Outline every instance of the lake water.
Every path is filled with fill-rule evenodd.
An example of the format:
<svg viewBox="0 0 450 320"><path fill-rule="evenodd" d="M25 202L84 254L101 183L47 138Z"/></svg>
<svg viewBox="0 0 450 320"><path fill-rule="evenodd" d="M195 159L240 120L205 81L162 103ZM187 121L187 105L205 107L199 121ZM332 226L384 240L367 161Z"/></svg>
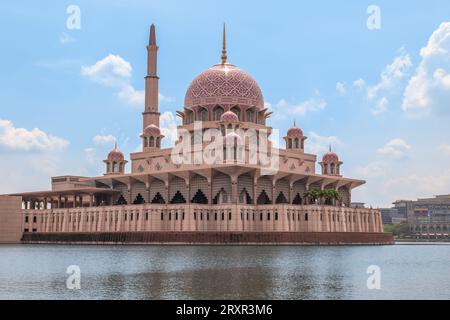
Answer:
<svg viewBox="0 0 450 320"><path fill-rule="evenodd" d="M0 299L450 299L450 245L399 244L392 246L299 247L291 246L269 247L247 246L90 246L50 245L0 245ZM81 289L71 290L66 288L67 268L70 264L79 266L81 273ZM380 266L380 289L371 290L367 289L367 268L372 265Z"/></svg>

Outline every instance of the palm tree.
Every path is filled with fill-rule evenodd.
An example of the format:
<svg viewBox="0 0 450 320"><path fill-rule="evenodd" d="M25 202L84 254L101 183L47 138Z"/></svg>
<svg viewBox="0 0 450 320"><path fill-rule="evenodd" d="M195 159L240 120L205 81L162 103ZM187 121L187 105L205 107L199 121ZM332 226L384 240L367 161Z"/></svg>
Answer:
<svg viewBox="0 0 450 320"><path fill-rule="evenodd" d="M305 196L310 204L315 204L317 200L323 199L325 200L325 204L330 205L341 199L340 195L337 191L333 189L329 189L321 190L318 188L313 188L307 191L306 190Z"/></svg>
<svg viewBox="0 0 450 320"><path fill-rule="evenodd" d="M315 201L318 200L321 196L321 190L317 188L313 188L305 192L305 196L308 200L308 202L313 204L317 202Z"/></svg>
<svg viewBox="0 0 450 320"><path fill-rule="evenodd" d="M325 199L325 204L329 205L333 205L334 202L340 200L340 196L338 192L336 190L332 189L321 190L322 195Z"/></svg>

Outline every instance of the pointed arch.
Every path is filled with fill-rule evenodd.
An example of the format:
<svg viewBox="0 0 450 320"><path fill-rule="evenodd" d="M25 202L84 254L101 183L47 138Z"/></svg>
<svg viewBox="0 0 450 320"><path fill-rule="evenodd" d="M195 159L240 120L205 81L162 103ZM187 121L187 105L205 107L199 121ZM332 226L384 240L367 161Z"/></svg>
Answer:
<svg viewBox="0 0 450 320"><path fill-rule="evenodd" d="M165 201L161 194L158 192L157 192L151 202L153 204L165 204Z"/></svg>
<svg viewBox="0 0 450 320"><path fill-rule="evenodd" d="M238 178L238 188L239 202L241 203L245 203L240 200L247 200L246 204L253 204L254 200L252 197L253 197L253 192L254 184L253 177L248 173L241 175ZM243 194L248 194L248 198L247 196L243 197Z"/></svg>
<svg viewBox="0 0 450 320"><path fill-rule="evenodd" d="M297 193L294 198L292 204L297 205L302 205L303 201L301 195L298 193Z"/></svg>
<svg viewBox="0 0 450 320"><path fill-rule="evenodd" d="M205 108L201 106L199 106L197 110L197 121L208 121L209 119L208 114L208 110Z"/></svg>
<svg viewBox="0 0 450 320"><path fill-rule="evenodd" d="M229 199L228 194L224 188L221 188L214 198L213 201L214 204L221 204L228 203L229 201Z"/></svg>
<svg viewBox="0 0 450 320"><path fill-rule="evenodd" d="M283 192L281 191L278 195L276 199L276 204L287 204L289 203Z"/></svg>
<svg viewBox="0 0 450 320"><path fill-rule="evenodd" d="M243 120L241 119L242 115L241 112L241 108L239 106L235 106L231 108L231 111L237 115L239 119L239 121Z"/></svg>
<svg viewBox="0 0 450 320"><path fill-rule="evenodd" d="M144 204L145 202L144 198L143 197L139 192L138 194L135 199L134 198L133 204Z"/></svg>
<svg viewBox="0 0 450 320"><path fill-rule="evenodd" d="M213 110L213 120L216 121L220 121L221 119L222 114L223 116L224 111L223 107L219 106L221 105L216 105Z"/></svg>
<svg viewBox="0 0 450 320"><path fill-rule="evenodd" d="M116 202L116 205L126 205L128 204L124 196L123 197L122 193Z"/></svg>
<svg viewBox="0 0 450 320"><path fill-rule="evenodd" d="M271 201L265 190L262 190L262 191L258 197L257 202L258 205L264 205L271 204Z"/></svg>
<svg viewBox="0 0 450 320"><path fill-rule="evenodd" d="M247 188L243 188L240 194L239 195L239 203L244 204L252 204L253 202L253 201L250 195L246 189Z"/></svg>
<svg viewBox="0 0 450 320"><path fill-rule="evenodd" d="M230 176L225 174L221 172L214 172L214 174L212 180L212 193L213 201L218 198L216 198L216 197L222 189L226 192L227 196L232 194L231 185L231 180Z"/></svg>
<svg viewBox="0 0 450 320"><path fill-rule="evenodd" d="M191 203L200 204L208 204L208 200L207 198L201 189L198 189L191 201Z"/></svg>
<svg viewBox="0 0 450 320"><path fill-rule="evenodd" d="M254 115L255 114L252 108L248 108L246 111L246 122L255 122Z"/></svg>
<svg viewBox="0 0 450 320"><path fill-rule="evenodd" d="M170 204L182 204L186 203L186 201L184 197L180 191L177 191L170 202Z"/></svg>

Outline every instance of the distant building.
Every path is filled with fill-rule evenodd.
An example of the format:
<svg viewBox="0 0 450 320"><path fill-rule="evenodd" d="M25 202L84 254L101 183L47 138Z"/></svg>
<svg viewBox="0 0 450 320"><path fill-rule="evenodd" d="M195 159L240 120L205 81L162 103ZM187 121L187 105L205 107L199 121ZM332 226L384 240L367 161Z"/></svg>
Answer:
<svg viewBox="0 0 450 320"><path fill-rule="evenodd" d="M407 213L407 218L411 233L417 236L432 236L449 238L450 226L450 195L440 195L433 198L418 199L417 201L405 202Z"/></svg>
<svg viewBox="0 0 450 320"><path fill-rule="evenodd" d="M380 211L381 211L382 221L383 224L392 224L392 216L397 214L398 212L399 211L395 208L381 208Z"/></svg>
<svg viewBox="0 0 450 320"><path fill-rule="evenodd" d="M399 200L393 203L394 207L390 208L382 208L380 209L382 217L382 220L383 224L396 224L407 221L407 203L412 201L403 200Z"/></svg>
<svg viewBox="0 0 450 320"><path fill-rule="evenodd" d="M450 195L439 195L432 198L425 198L414 201L410 200L398 200L393 203L394 207L390 208L384 208L380 209L383 224L395 224L407 221L411 234L416 237L434 238L438 237L449 238L450 228Z"/></svg>

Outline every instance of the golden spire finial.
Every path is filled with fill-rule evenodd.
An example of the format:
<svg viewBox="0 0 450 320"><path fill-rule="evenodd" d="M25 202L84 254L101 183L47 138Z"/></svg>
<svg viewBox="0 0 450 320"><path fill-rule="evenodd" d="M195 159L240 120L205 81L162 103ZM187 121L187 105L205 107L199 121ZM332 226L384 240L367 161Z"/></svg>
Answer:
<svg viewBox="0 0 450 320"><path fill-rule="evenodd" d="M293 126L296 127L296 120L294 118L293 122Z"/></svg>
<svg viewBox="0 0 450 320"><path fill-rule="evenodd" d="M226 64L227 62L227 58L226 41L226 26L224 22L223 29L223 35L222 52L222 58L221 56L222 61L222 65Z"/></svg>
<svg viewBox="0 0 450 320"><path fill-rule="evenodd" d="M331 144L330 142L329 147L329 152L331 152L332 151Z"/></svg>

